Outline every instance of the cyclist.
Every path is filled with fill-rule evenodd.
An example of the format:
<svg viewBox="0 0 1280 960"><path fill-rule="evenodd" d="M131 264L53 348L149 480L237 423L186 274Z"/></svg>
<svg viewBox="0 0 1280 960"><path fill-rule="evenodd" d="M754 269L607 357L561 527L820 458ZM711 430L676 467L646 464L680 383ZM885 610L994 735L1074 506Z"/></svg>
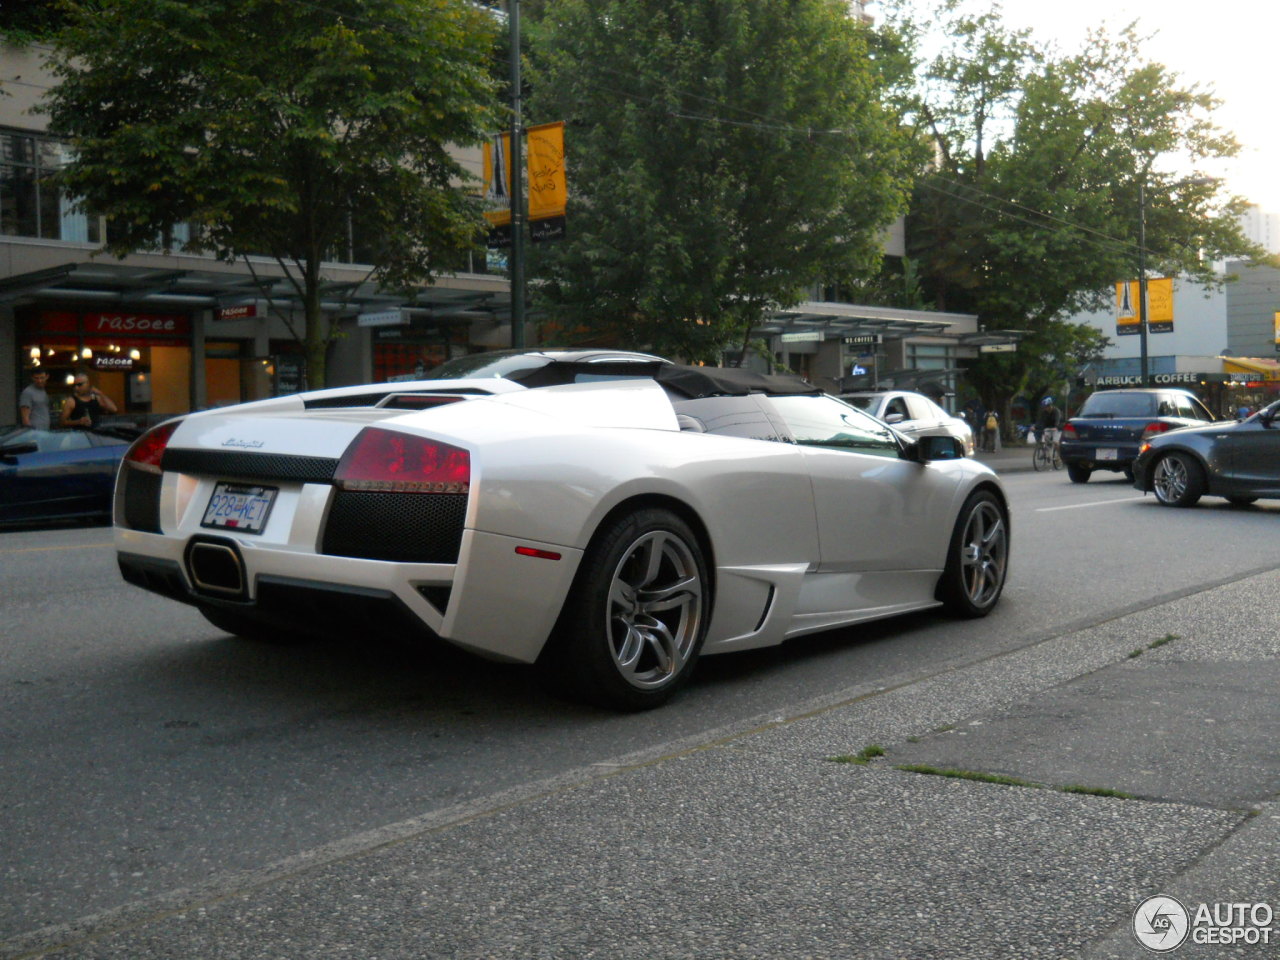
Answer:
<svg viewBox="0 0 1280 960"><path fill-rule="evenodd" d="M1047 396L1042 399L1039 413L1036 423L1036 430L1038 438L1041 443L1051 444L1058 442L1063 413L1055 406L1053 396Z"/></svg>

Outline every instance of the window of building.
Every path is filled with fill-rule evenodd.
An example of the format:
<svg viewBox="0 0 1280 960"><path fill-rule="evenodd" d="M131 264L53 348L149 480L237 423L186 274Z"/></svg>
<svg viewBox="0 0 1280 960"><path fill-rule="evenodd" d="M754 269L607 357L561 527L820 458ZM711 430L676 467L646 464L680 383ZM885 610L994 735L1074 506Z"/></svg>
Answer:
<svg viewBox="0 0 1280 960"><path fill-rule="evenodd" d="M18 133L0 132L0 234L96 244L100 238L98 217L87 215L80 205L64 195L49 179L62 166L65 156L64 145L53 139Z"/></svg>

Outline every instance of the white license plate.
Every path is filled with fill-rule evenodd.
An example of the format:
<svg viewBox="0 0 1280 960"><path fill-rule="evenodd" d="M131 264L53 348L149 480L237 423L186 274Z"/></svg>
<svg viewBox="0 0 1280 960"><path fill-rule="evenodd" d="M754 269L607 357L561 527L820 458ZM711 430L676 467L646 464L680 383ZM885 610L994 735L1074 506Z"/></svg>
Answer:
<svg viewBox="0 0 1280 960"><path fill-rule="evenodd" d="M271 487L243 485L219 482L216 486L204 513L200 526L221 529L232 529L238 532L260 533L263 529L279 488Z"/></svg>
<svg viewBox="0 0 1280 960"><path fill-rule="evenodd" d="M1117 460L1117 450L1113 448L1101 448L1096 451L1096 460Z"/></svg>

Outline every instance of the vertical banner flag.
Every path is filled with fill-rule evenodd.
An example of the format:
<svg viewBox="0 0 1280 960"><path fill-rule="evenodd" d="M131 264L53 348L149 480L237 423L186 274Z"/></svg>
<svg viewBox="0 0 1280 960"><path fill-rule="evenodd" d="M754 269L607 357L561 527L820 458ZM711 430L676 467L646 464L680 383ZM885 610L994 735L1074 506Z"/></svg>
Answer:
<svg viewBox="0 0 1280 960"><path fill-rule="evenodd" d="M528 179L529 217L532 242L539 242L563 238L566 230L565 218L567 195L564 142L564 122L556 122L528 127Z"/></svg>
<svg viewBox="0 0 1280 960"><path fill-rule="evenodd" d="M485 217L489 224L488 247L494 249L510 247L512 242L511 235L510 180L511 175L509 134L500 134L490 138L483 145L483 177Z"/></svg>
<svg viewBox="0 0 1280 960"><path fill-rule="evenodd" d="M1155 278L1147 281L1147 324L1149 333L1164 333L1173 332L1173 278ZM1140 292L1139 281L1129 281L1116 283L1116 335L1137 335L1139 331L1138 309Z"/></svg>

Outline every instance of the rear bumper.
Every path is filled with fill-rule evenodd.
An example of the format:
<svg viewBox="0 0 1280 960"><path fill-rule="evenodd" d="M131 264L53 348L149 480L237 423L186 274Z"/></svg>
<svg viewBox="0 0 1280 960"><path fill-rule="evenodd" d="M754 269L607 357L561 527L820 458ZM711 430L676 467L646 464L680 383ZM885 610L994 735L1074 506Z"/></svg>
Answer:
<svg viewBox="0 0 1280 960"><path fill-rule="evenodd" d="M229 610L271 626L322 634L360 637L374 631L407 636L435 636L491 659L531 663L537 659L558 617L582 552L470 530L463 534L458 564L401 563L330 556L288 549L246 537L168 536L116 527L115 536L119 567L126 582L190 605ZM557 561L516 554L516 546L542 547L561 556ZM224 552L209 551L218 562L202 568L202 552L191 548L212 543Z"/></svg>
<svg viewBox="0 0 1280 960"><path fill-rule="evenodd" d="M1138 454L1138 445L1129 443L1116 443L1070 442L1063 441L1060 445L1061 456L1064 463L1080 466L1092 470L1103 469L1117 471L1125 470L1131 467ZM1105 456L1109 450L1114 456Z"/></svg>

